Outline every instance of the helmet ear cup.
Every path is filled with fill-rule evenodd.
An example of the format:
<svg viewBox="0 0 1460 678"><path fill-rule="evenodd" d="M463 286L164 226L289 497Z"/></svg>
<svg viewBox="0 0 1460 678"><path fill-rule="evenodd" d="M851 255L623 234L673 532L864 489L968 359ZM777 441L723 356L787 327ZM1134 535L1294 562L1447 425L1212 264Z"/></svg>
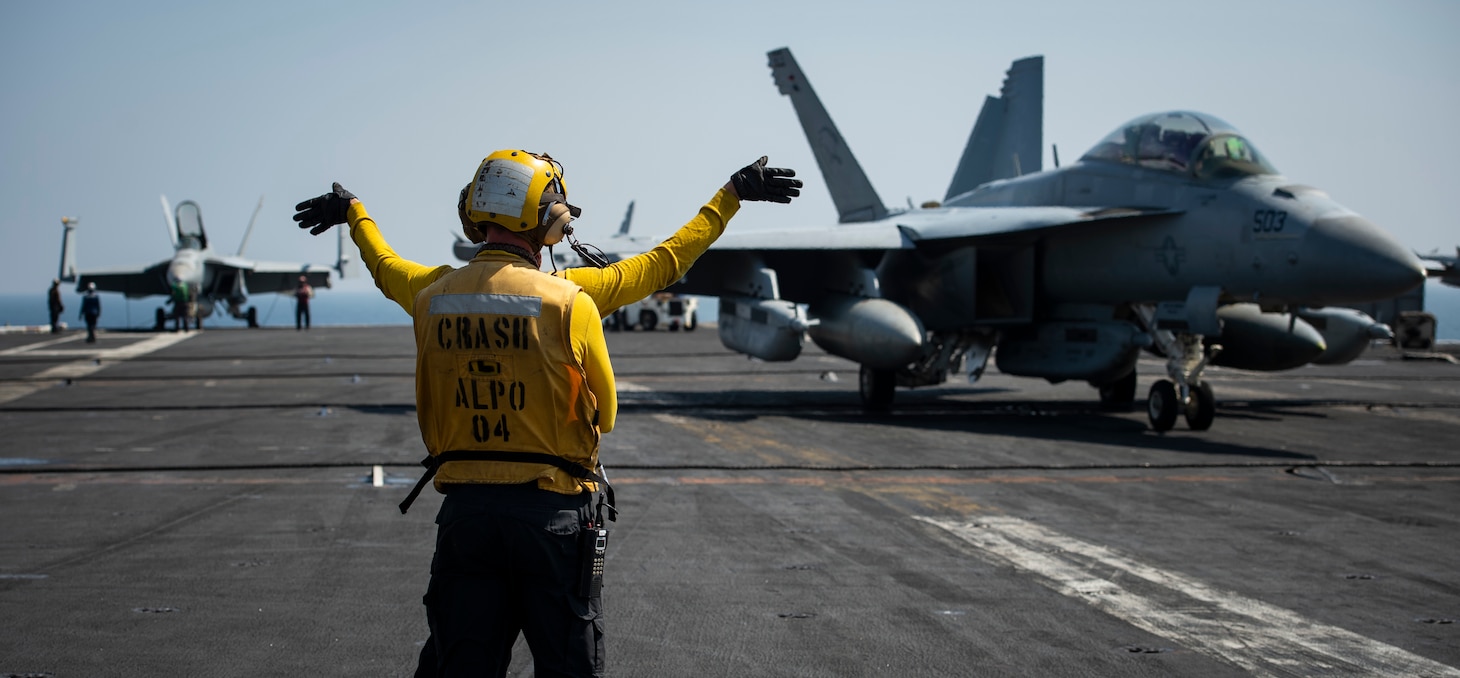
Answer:
<svg viewBox="0 0 1460 678"><path fill-rule="evenodd" d="M458 206L458 214L464 236L472 243L480 243L485 241L486 237L480 226L469 218L466 204L468 193L473 185L469 184L462 189L459 197Z"/></svg>
<svg viewBox="0 0 1460 678"><path fill-rule="evenodd" d="M559 203L555 203L550 209L549 215L552 220L544 235L543 244L551 246L563 241L564 237L572 232L570 223L572 219L566 207ZM555 218L550 215L557 214Z"/></svg>

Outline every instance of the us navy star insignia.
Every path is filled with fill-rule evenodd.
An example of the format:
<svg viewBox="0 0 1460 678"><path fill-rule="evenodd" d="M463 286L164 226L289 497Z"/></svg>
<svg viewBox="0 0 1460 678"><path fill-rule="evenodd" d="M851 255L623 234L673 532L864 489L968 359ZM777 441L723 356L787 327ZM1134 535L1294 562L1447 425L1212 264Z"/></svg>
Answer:
<svg viewBox="0 0 1460 678"><path fill-rule="evenodd" d="M1168 235L1163 242L1161 247L1155 250L1155 259L1162 264L1170 274L1174 276L1178 274L1180 265L1186 260L1186 247L1178 247L1173 237Z"/></svg>

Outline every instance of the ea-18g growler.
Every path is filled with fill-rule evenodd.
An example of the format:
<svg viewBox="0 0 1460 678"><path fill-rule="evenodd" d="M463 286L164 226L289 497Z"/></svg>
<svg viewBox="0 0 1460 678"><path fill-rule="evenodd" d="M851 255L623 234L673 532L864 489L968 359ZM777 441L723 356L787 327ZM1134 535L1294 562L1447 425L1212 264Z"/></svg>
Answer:
<svg viewBox="0 0 1460 678"><path fill-rule="evenodd" d="M769 52L774 83L792 100L840 216L840 224L827 228L727 233L672 291L720 296L719 332L726 347L768 361L795 359L806 336L829 353L860 363L861 400L870 411L890 409L896 388L942 384L950 373L965 370L976 380L992 355L1000 372L1055 381L1082 380L1097 388L1103 405L1129 408L1136 398L1136 362L1143 349L1166 358L1166 375L1149 390L1148 411L1152 428L1169 431L1182 415L1194 431L1210 428L1215 412L1213 389L1201 376L1208 365L1267 371L1350 361L1389 330L1359 312L1334 306L1389 299L1422 283L1425 272L1417 256L1377 226L1317 189L1283 177L1235 127L1209 114L1181 111L1143 115L1117 128L1075 163L1041 172L1043 59L1035 56L1013 63L1000 96L987 98L942 203L896 211L885 208L787 48Z"/></svg>

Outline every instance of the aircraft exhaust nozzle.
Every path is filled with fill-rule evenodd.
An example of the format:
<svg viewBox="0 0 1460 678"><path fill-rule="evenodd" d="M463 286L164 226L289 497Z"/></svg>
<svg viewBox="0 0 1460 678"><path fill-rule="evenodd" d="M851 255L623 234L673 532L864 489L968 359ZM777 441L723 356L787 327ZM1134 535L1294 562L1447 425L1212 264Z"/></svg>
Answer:
<svg viewBox="0 0 1460 678"><path fill-rule="evenodd" d="M810 311L820 321L808 328L808 334L816 344L828 352L875 369L895 369L905 367L922 356L925 331L919 319L905 307L886 299L846 297L837 296L820 303Z"/></svg>
<svg viewBox="0 0 1460 678"><path fill-rule="evenodd" d="M1310 295L1322 305L1356 304L1387 300L1409 291L1422 284L1425 278L1425 269L1420 259L1381 228L1359 215L1352 214L1345 216L1316 219L1302 238L1300 264L1311 281Z"/></svg>

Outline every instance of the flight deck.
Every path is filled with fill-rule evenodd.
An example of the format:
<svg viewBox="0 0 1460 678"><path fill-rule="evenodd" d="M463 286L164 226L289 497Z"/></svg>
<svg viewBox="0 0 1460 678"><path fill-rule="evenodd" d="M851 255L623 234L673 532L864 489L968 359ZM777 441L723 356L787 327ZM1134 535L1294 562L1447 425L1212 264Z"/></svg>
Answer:
<svg viewBox="0 0 1460 678"><path fill-rule="evenodd" d="M603 437L602 456L621 509L610 539L604 592L609 674L620 676L1460 676L1460 366L1447 354L1408 357L1379 347L1349 365L1261 374L1213 367L1217 420L1209 431L1150 432L1144 409L1104 411L1090 385L1005 376L993 367L975 384L960 375L941 386L899 391L890 415L866 416L859 405L857 365L808 344L800 359L784 363L753 362L722 347L711 324L694 331L609 333L620 398L617 429ZM414 341L409 327L322 328L306 332L268 329L162 333L105 332L91 345L79 334L0 335L0 612L0 676L109 676L410 675L427 632L423 605L441 495L427 490L404 517L396 506L419 476L424 453L414 412ZM1138 394L1164 375L1164 360L1141 359ZM532 675L531 655L520 639L509 675Z"/></svg>

